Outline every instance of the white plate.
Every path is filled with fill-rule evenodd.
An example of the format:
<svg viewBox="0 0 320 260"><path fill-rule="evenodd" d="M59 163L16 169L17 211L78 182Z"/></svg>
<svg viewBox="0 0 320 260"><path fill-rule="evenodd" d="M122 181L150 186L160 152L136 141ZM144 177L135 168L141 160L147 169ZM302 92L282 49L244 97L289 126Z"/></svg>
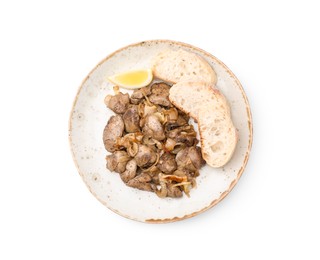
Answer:
<svg viewBox="0 0 320 260"><path fill-rule="evenodd" d="M232 189L238 181L244 170L248 159L252 141L252 132L251 113L247 98L241 84L230 70L220 61L209 53L188 44L166 40L151 40L127 46L113 53L100 62L87 76L80 87L75 99L71 113L69 130L70 144L74 160L80 174L90 191L100 202L113 211L125 217L142 222L155 223L173 222L194 216L212 207L221 201ZM127 187L121 180L118 173L113 173L107 170L105 158L107 152L104 147L102 139L103 130L109 118L113 113L104 105L104 99L107 94L113 94L112 85L105 78L114 74L134 69L149 68L153 57L161 51L167 49L183 49L197 53L210 63L216 72L218 77L217 87L226 97L231 107L233 121L239 133L239 141L232 159L225 167L218 169L211 168L207 165L201 169L200 175L197 179L197 188L190 191L190 198L184 196L178 199L165 198L165 199L158 198L156 194Z"/></svg>

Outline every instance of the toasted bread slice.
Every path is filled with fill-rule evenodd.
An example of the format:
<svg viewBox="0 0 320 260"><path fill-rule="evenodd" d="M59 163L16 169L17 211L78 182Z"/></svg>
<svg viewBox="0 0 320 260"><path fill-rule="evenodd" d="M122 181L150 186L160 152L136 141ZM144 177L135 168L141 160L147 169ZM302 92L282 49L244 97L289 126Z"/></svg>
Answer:
<svg viewBox="0 0 320 260"><path fill-rule="evenodd" d="M209 165L216 168L225 165L231 158L236 146L238 138L237 132L232 122L230 108L226 99L219 91L207 83L199 82L181 82L171 86L169 98L173 104L197 120L200 134L202 156Z"/></svg>
<svg viewBox="0 0 320 260"><path fill-rule="evenodd" d="M196 119L198 118L198 112L201 108L205 108L211 105L211 104L215 104L221 111L225 111L230 117L230 109L226 99L220 92L220 91L214 88L210 84L203 82L180 82L173 85L170 89L169 100L176 106L192 117Z"/></svg>
<svg viewBox="0 0 320 260"><path fill-rule="evenodd" d="M153 75L158 78L166 81L171 83L175 83L183 81L201 81L206 82L214 86L217 80L216 73L206 60L205 60L197 54L180 49L176 51L170 50L165 51L156 56L154 60L152 69L153 71Z"/></svg>
<svg viewBox="0 0 320 260"><path fill-rule="evenodd" d="M238 137L237 131L233 124L231 119L225 111L220 110L220 108L213 105L204 109L202 107L198 114L198 126L200 135L201 147L202 155L204 159L210 166L215 167L221 167L225 165L231 158L234 152L237 143Z"/></svg>

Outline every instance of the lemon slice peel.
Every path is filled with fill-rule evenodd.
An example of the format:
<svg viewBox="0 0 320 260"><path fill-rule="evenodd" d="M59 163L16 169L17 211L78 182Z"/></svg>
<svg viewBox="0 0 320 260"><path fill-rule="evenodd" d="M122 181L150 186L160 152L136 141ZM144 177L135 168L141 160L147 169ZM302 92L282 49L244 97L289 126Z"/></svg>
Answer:
<svg viewBox="0 0 320 260"><path fill-rule="evenodd" d="M128 71L110 76L109 78L108 76L108 80L114 84L120 87L128 89L135 89L144 87L150 84L153 79L152 69L137 69L139 70L134 70Z"/></svg>

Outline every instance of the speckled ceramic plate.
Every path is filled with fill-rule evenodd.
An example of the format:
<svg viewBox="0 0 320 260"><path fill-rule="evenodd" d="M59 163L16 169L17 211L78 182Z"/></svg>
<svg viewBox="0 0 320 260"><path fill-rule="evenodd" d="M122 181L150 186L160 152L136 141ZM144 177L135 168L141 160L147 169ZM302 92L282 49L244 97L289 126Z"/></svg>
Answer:
<svg viewBox="0 0 320 260"><path fill-rule="evenodd" d="M80 87L74 102L70 118L70 125L69 132L71 149L76 166L80 174L90 191L100 202L113 211L125 217L142 222L155 223L173 222L194 216L212 207L221 201L232 189L237 183L245 168L248 159L252 141L252 128L250 108L244 91L240 83L231 71L220 61L210 54L196 47L183 43L165 40L153 40L130 45L118 50L101 61L87 76ZM227 98L231 107L233 122L239 132L239 141L232 159L224 168L214 169L207 165L201 169L200 175L197 179L197 188L191 190L190 197L184 196L178 199L167 198L163 199L158 198L156 194L127 187L120 179L119 174L110 172L106 168L105 157L107 153L103 145L102 136L104 128L109 118L114 113L104 105L104 99L107 94L113 94L112 85L105 79L109 76L121 72L134 69L149 68L153 57L161 51L167 49L183 49L197 53L210 63L216 72L218 77L217 87Z"/></svg>

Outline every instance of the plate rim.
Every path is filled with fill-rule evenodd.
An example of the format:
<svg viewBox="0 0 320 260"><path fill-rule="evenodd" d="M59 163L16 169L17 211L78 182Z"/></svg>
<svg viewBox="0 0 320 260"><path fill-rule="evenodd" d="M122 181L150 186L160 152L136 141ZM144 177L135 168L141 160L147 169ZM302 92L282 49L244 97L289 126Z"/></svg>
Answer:
<svg viewBox="0 0 320 260"><path fill-rule="evenodd" d="M232 71L220 60L210 53L200 48L187 43L173 40L163 39L155 39L151 40L147 40L129 44L112 52L104 58L95 66L91 70L83 80L79 86L72 104L71 110L69 114L68 131L69 148L71 152L73 161L80 176L92 195L101 203L110 210L119 215L128 219L144 223L159 224L175 222L190 218L200 214L212 208L220 202L230 193L241 177L249 159L253 140L253 129L251 108L246 94L241 83ZM170 44L188 48L192 50L195 50L214 60L222 66L225 70L235 81L241 92L243 98L245 102L248 122L249 136L249 140L244 159L242 165L237 174L235 179L231 182L229 186L218 198L214 200L207 206L202 209L180 217L157 219L145 219L144 221L131 217L108 206L106 202L102 201L86 182L83 174L80 170L72 145L72 139L71 135L72 129L72 118L73 112L78 100L81 91L85 83L90 77L93 72L102 64L113 56L122 51L131 47L135 47L149 44L157 42Z"/></svg>

